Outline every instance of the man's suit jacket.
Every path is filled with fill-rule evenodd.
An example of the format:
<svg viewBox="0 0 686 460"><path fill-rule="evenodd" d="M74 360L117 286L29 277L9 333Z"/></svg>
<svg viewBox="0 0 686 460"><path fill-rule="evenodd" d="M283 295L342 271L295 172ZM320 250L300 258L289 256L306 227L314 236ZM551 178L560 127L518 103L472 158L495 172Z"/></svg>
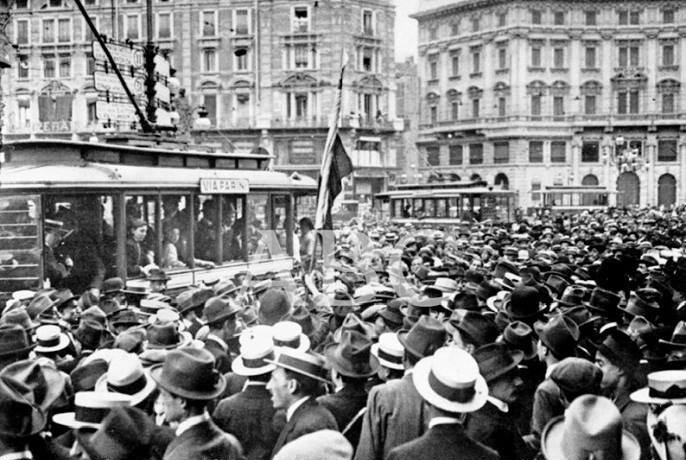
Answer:
<svg viewBox="0 0 686 460"><path fill-rule="evenodd" d="M363 381L360 385L346 385L339 391L335 393L321 396L316 400L333 414L340 430L343 431L366 405L368 394ZM344 435L353 447L357 446L362 425L363 417L358 417L357 419Z"/></svg>
<svg viewBox="0 0 686 460"><path fill-rule="evenodd" d="M215 360L215 367L220 373L225 374L231 370L231 359L228 350L224 345L217 341L210 335L207 338L205 342L204 348L214 356Z"/></svg>
<svg viewBox="0 0 686 460"><path fill-rule="evenodd" d="M475 412L469 414L465 427L465 433L472 439L496 451L502 460L521 460L533 458L536 453L526 445L515 423L515 414L510 412L504 413L491 403L486 403L482 408Z"/></svg>
<svg viewBox="0 0 686 460"><path fill-rule="evenodd" d="M282 430L272 451L272 457L286 444L306 434L325 429L338 430L335 418L328 410L323 407L313 398L309 398L297 408Z"/></svg>
<svg viewBox="0 0 686 460"><path fill-rule="evenodd" d="M266 388L264 384L260 385L250 384L243 391L224 399L219 403L212 416L219 428L226 432L234 435L242 445L245 458L249 460L268 460L280 432L276 430L274 418L275 414L270 392Z"/></svg>
<svg viewBox="0 0 686 460"><path fill-rule="evenodd" d="M651 443L646 422L648 407L647 405L632 401L629 396L630 392L622 392L613 400L620 411L623 421L624 428L633 434L638 441L641 447L641 460L649 460L651 457Z"/></svg>
<svg viewBox="0 0 686 460"><path fill-rule="evenodd" d="M372 388L369 394L366 413L364 417L359 441L355 455L355 460L384 460L392 448L418 438L425 432L427 423L423 401L413 384L411 375L407 374L402 379L390 381Z"/></svg>
<svg viewBox="0 0 686 460"><path fill-rule="evenodd" d="M224 432L217 427L213 421L209 420L201 423L190 428L174 439L168 446L165 452L163 460L216 460L218 459L227 460L242 459L242 454L240 444L234 436Z"/></svg>
<svg viewBox="0 0 686 460"><path fill-rule="evenodd" d="M390 460L495 460L499 458L496 452L471 439L465 434L462 426L458 424L441 424L431 428L419 438L396 447L392 449L385 459Z"/></svg>
<svg viewBox="0 0 686 460"><path fill-rule="evenodd" d="M550 379L546 379L538 385L534 394L534 402L532 411L531 428L533 433L540 437L547 423L553 418L564 414L564 407L561 400L561 394L560 389L556 383Z"/></svg>

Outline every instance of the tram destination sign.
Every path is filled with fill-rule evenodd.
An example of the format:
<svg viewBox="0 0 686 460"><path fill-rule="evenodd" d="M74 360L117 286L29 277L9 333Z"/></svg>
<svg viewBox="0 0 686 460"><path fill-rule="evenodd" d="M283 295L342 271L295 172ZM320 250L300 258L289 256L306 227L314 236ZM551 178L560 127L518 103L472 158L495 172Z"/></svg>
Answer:
<svg viewBox="0 0 686 460"><path fill-rule="evenodd" d="M143 47L137 46L130 46L126 44L108 43L107 46L114 60L120 68L132 66L137 69L142 67L145 63ZM92 44L93 58L97 61L107 61L106 55L99 43L93 40Z"/></svg>
<svg viewBox="0 0 686 460"><path fill-rule="evenodd" d="M247 194L249 191L249 181L246 179L230 179L208 178L201 178L200 183L201 194Z"/></svg>

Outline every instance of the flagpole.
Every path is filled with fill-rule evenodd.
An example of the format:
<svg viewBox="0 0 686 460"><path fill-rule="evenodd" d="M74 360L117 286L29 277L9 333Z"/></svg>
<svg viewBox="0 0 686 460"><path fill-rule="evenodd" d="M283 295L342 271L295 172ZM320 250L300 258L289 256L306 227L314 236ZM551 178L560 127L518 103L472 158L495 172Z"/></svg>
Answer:
<svg viewBox="0 0 686 460"><path fill-rule="evenodd" d="M328 183L330 172L331 163L333 159L331 152L336 135L341 112L343 81L345 68L347 64L347 60L344 48L341 52L341 70L335 100L335 109L329 124L329 128L323 154L323 160L320 172L320 178L316 213L314 227L315 235L315 239L310 256L310 266L308 271L310 272L314 269L317 244L319 237L318 233L324 225L325 215L325 207L328 203L329 197Z"/></svg>

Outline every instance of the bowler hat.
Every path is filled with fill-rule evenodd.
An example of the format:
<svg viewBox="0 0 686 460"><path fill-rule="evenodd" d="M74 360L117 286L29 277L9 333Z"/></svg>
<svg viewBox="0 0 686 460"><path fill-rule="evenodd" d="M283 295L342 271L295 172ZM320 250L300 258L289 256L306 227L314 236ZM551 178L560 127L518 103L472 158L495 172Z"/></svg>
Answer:
<svg viewBox="0 0 686 460"><path fill-rule="evenodd" d="M512 320L528 320L536 318L545 308L541 306L540 299L540 293L536 288L523 285L518 285L513 290L508 303L504 304L504 310Z"/></svg>
<svg viewBox="0 0 686 460"><path fill-rule="evenodd" d="M135 407L114 407L104 419L96 432L86 429L79 429L76 436L78 442L91 460L128 460L134 458L142 459L149 457L154 428L154 423L146 413Z"/></svg>
<svg viewBox="0 0 686 460"><path fill-rule="evenodd" d="M502 343L491 343L481 347L474 351L472 355L477 362L479 367L479 371L486 381L490 382L506 374L516 368L518 364L524 359L524 353L518 350L515 350Z"/></svg>
<svg viewBox="0 0 686 460"><path fill-rule="evenodd" d="M75 296L70 289L60 289L53 294L52 298L54 302L53 305L54 307L59 309L66 305L68 302L77 300L79 296Z"/></svg>
<svg viewBox="0 0 686 460"><path fill-rule="evenodd" d="M553 317L544 325L539 333L539 337L542 343L551 351L553 355L559 359L575 355L580 335L578 327L574 321L563 315L557 315Z"/></svg>
<svg viewBox="0 0 686 460"><path fill-rule="evenodd" d="M12 324L4 324L0 326L0 358L7 357L16 356L17 360L26 358L35 345L29 344L26 332L21 326Z"/></svg>
<svg viewBox="0 0 686 460"><path fill-rule="evenodd" d="M452 303L452 307L455 309L467 310L472 311L479 311L479 307L478 298L476 294L465 291L456 294L453 298Z"/></svg>
<svg viewBox="0 0 686 460"><path fill-rule="evenodd" d="M216 398L224 391L226 384L225 378L215 368L215 359L208 350L189 347L184 347L169 352L163 364L154 365L149 372L160 387L175 395L192 400L211 400Z"/></svg>
<svg viewBox="0 0 686 460"><path fill-rule="evenodd" d="M506 326L499 341L514 349L522 351L526 360L532 359L536 354L536 338L533 329L527 324L520 321L513 321Z"/></svg>
<svg viewBox="0 0 686 460"><path fill-rule="evenodd" d="M47 421L45 412L35 404L31 389L19 381L7 375L0 376L0 436L12 438L24 438L38 433L43 430Z"/></svg>
<svg viewBox="0 0 686 460"><path fill-rule="evenodd" d="M285 369L316 380L328 383L327 374L324 361L321 357L310 352L301 351L296 349L285 347L279 349L277 356L273 359L266 359L265 361Z"/></svg>
<svg viewBox="0 0 686 460"><path fill-rule="evenodd" d="M452 318L449 320L449 324L459 331L464 340L475 345L475 347L479 347L495 341L499 334L499 331L495 323L481 314L473 311L466 311L459 320Z"/></svg>
<svg viewBox="0 0 686 460"><path fill-rule="evenodd" d="M623 429L622 417L619 410L612 401L602 396L590 395L584 395L575 399L566 411L564 416L559 416L551 420L543 431L541 441L541 450L547 460L559 460L597 458L612 458L618 460L638 460L641 455L641 448L635 437L628 431Z"/></svg>
<svg viewBox="0 0 686 460"><path fill-rule="evenodd" d="M398 332L398 338L405 350L416 357L420 358L431 355L439 348L444 345L446 338L446 332L441 322L429 316L422 315L419 319L412 327L409 331L402 331Z"/></svg>
<svg viewBox="0 0 686 460"><path fill-rule="evenodd" d="M285 292L279 289L270 288L259 297L258 317L260 324L273 325L280 321L285 317L291 313L291 304Z"/></svg>
<svg viewBox="0 0 686 460"><path fill-rule="evenodd" d="M345 330L341 336L339 344L333 344L326 348L325 354L332 367L340 374L348 377L361 378L368 377L376 373L378 365L378 361L371 353L372 340L369 337L355 330Z"/></svg>
<svg viewBox="0 0 686 460"><path fill-rule="evenodd" d="M221 323L230 318L235 316L241 309L236 303L223 297L215 296L206 301L203 313L206 323L211 326Z"/></svg>

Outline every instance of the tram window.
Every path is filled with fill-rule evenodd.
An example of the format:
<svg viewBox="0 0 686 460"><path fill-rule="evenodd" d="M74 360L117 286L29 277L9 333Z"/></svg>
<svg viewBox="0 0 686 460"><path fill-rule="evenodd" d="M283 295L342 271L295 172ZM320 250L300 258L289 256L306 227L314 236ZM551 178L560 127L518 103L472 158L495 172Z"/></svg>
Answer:
<svg viewBox="0 0 686 460"><path fill-rule="evenodd" d="M435 208L436 202L432 199L429 199L425 200L425 205L426 215L429 217L435 217L436 207Z"/></svg>
<svg viewBox="0 0 686 460"><path fill-rule="evenodd" d="M269 214L268 195L263 194L261 195L252 195L248 197L247 215L248 229L247 239L248 249L248 255L250 260L269 258L269 250L266 240L263 236L264 231L267 230L267 221Z"/></svg>
<svg viewBox="0 0 686 460"><path fill-rule="evenodd" d="M439 217L447 217L447 212L446 199L440 199L436 201L436 216Z"/></svg>
<svg viewBox="0 0 686 460"><path fill-rule="evenodd" d="M41 244L38 232L38 206L39 200L37 195L23 195L19 196L4 196L0 198L0 291L9 292L24 289L38 289L40 282L40 250ZM63 236L61 229L56 228L57 237Z"/></svg>
<svg viewBox="0 0 686 460"><path fill-rule="evenodd" d="M449 198L449 213L448 217L453 218L458 218L459 214L459 205L460 207L459 198L457 197L451 197L453 198Z"/></svg>
<svg viewBox="0 0 686 460"><path fill-rule="evenodd" d="M270 253L273 256L287 254L288 241L287 234L288 230L287 225L287 218L289 198L288 195L272 195L271 214L271 222L270 229L264 234L264 238Z"/></svg>
<svg viewBox="0 0 686 460"><path fill-rule="evenodd" d="M125 197L126 223L126 246L127 277L147 276L148 271L160 263L159 256L160 252L157 229L155 224L156 220L156 212L158 203L156 195L135 195Z"/></svg>
<svg viewBox="0 0 686 460"><path fill-rule="evenodd" d="M162 214L161 218L162 230L162 253L160 259L160 267L165 270L173 270L184 269L190 265L190 231L191 227L190 196L186 195L175 195L162 195L161 199L162 207Z"/></svg>
<svg viewBox="0 0 686 460"><path fill-rule="evenodd" d="M217 202L218 198L210 195L199 195L196 208L197 212L197 222L195 228L195 258L210 262L214 262L221 261L221 257L217 258L217 237L219 229L217 222L218 211Z"/></svg>
<svg viewBox="0 0 686 460"><path fill-rule="evenodd" d="M45 249L44 262L44 273L53 288L69 288L76 294L92 288L99 289L105 277L116 275L116 232L115 213L117 198L109 195L83 194L81 195L46 195L44 199L44 211L46 222L55 223L62 229L62 234L59 242L54 241L48 225L44 229L45 244L51 248Z"/></svg>
<svg viewBox="0 0 686 460"><path fill-rule="evenodd" d="M222 208L222 235L223 261L232 261L243 260L243 246L244 242L243 235L245 226L244 224L244 215L245 198L236 196L221 196Z"/></svg>

